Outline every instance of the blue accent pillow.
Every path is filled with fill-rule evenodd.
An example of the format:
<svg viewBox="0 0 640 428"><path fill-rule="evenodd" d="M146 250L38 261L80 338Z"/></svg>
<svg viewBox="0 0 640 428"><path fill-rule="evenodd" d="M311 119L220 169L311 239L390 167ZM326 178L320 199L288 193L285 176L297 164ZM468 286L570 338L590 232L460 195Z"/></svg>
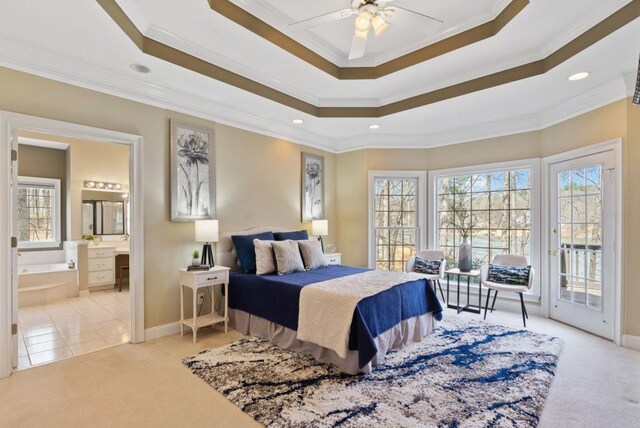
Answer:
<svg viewBox="0 0 640 428"><path fill-rule="evenodd" d="M247 274L256 274L256 255L253 241L254 239L267 240L275 240L273 232L265 232L260 234L248 235L235 235L231 237L233 241L243 272Z"/></svg>
<svg viewBox="0 0 640 428"><path fill-rule="evenodd" d="M301 231L281 232L275 232L274 235L276 241L293 240L305 240L309 239L308 236L308 232L305 230L299 230Z"/></svg>
<svg viewBox="0 0 640 428"><path fill-rule="evenodd" d="M529 283L529 278L531 266L521 267L504 266L491 264L489 266L488 281L500 284L524 286L527 287Z"/></svg>
<svg viewBox="0 0 640 428"><path fill-rule="evenodd" d="M440 275L440 267L443 260L441 259L430 260L426 259L416 256L414 265L413 272L424 274L433 275Z"/></svg>

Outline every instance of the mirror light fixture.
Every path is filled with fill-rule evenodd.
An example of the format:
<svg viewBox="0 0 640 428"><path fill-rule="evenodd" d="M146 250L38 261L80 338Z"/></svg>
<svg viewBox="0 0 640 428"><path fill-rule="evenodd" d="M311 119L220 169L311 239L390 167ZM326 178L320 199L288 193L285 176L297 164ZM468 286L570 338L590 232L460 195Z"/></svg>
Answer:
<svg viewBox="0 0 640 428"><path fill-rule="evenodd" d="M123 189L123 187L121 183L104 182L95 180L84 180L84 188L91 189L108 190L115 191L119 191Z"/></svg>

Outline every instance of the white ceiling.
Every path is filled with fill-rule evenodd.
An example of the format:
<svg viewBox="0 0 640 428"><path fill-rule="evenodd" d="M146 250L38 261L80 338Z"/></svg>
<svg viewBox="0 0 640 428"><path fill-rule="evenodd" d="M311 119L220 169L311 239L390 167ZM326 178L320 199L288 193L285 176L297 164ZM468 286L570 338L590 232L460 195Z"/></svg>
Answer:
<svg viewBox="0 0 640 428"><path fill-rule="evenodd" d="M383 35L369 38L364 58L350 61L347 59L353 34L355 15L339 21L327 23L311 29L297 31L289 29L290 24L328 13L351 8L351 0L302 1L298 0L230 0L234 3L313 50L342 67L375 66L444 38L494 19L512 0L395 0L388 5L400 7L441 20L443 23L437 26L427 25L434 23L420 17L414 22L394 21ZM424 27L428 32L421 31Z"/></svg>
<svg viewBox="0 0 640 428"><path fill-rule="evenodd" d="M243 128L338 152L364 147L428 147L536 129L624 97L629 93L621 76L635 70L640 49L640 20L635 21L546 74L378 119L319 119L141 53L95 1L69 0L62 2L12 0L4 3L0 20L0 65L218 121ZM117 0L121 6L142 32L151 37L296 97L321 106L376 106L543 58L631 0L534 0L498 36L379 79L367 81L339 81L212 11L206 0ZM407 5L449 3L450 20L468 21L462 9L454 8L467 0L436 1L398 0ZM280 0L268 0L269 6L276 5L295 18L297 12L285 6L290 3L312 3ZM567 75L583 70L591 71L591 78L578 82L568 82ZM148 76L135 73L128 66L133 63L142 63L153 70ZM306 121L297 127L290 122L295 117ZM368 130L368 125L375 122L381 125L377 131ZM477 1L488 8L501 2Z"/></svg>

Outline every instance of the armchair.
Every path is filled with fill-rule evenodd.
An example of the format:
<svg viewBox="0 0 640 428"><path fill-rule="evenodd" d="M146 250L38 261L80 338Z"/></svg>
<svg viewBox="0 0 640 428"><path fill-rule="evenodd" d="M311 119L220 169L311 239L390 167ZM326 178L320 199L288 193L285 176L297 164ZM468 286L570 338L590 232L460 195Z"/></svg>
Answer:
<svg viewBox="0 0 640 428"><path fill-rule="evenodd" d="M437 284L441 294L443 302L445 299L440 280L444 279L446 267L446 259L443 252L439 250L424 250L419 253L419 257L430 260L442 260L442 263L440 265L440 270L439 274L435 275L421 274L427 279L432 281ZM410 257L407 261L405 266L406 272L412 272L415 264L415 257ZM434 286L434 292L435 290L435 284Z"/></svg>
<svg viewBox="0 0 640 428"><path fill-rule="evenodd" d="M506 284L493 282L488 280L489 274L489 264L481 265L480 274L480 278L482 285L488 289L487 297L485 306L484 319L486 319L490 296L493 289L494 295L491 310L491 314L495 306L496 299L499 291L510 291L519 294L521 306L524 327L526 327L526 319L528 319L528 315L523 297L523 293L531 289L533 284L535 270L531 267L527 286ZM527 258L523 256L503 254L505 255L496 255L493 260L492 264L501 266L522 267L528 266Z"/></svg>

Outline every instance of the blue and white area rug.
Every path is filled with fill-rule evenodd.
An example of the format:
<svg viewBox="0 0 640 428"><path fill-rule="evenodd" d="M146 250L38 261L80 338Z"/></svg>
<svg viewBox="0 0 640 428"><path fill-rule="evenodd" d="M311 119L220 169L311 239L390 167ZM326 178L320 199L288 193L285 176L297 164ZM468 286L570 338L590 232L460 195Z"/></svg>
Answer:
<svg viewBox="0 0 640 428"><path fill-rule="evenodd" d="M455 317L440 323L435 332L421 342L390 353L383 365L376 367L372 374L353 376L344 374L332 365L319 364L312 357L278 348L261 339L249 338L187 358L183 361L193 372L256 420L270 427L375 427L484 427L523 427L536 426L555 371L562 344L560 339L541 334L478 322L471 322Z"/></svg>

